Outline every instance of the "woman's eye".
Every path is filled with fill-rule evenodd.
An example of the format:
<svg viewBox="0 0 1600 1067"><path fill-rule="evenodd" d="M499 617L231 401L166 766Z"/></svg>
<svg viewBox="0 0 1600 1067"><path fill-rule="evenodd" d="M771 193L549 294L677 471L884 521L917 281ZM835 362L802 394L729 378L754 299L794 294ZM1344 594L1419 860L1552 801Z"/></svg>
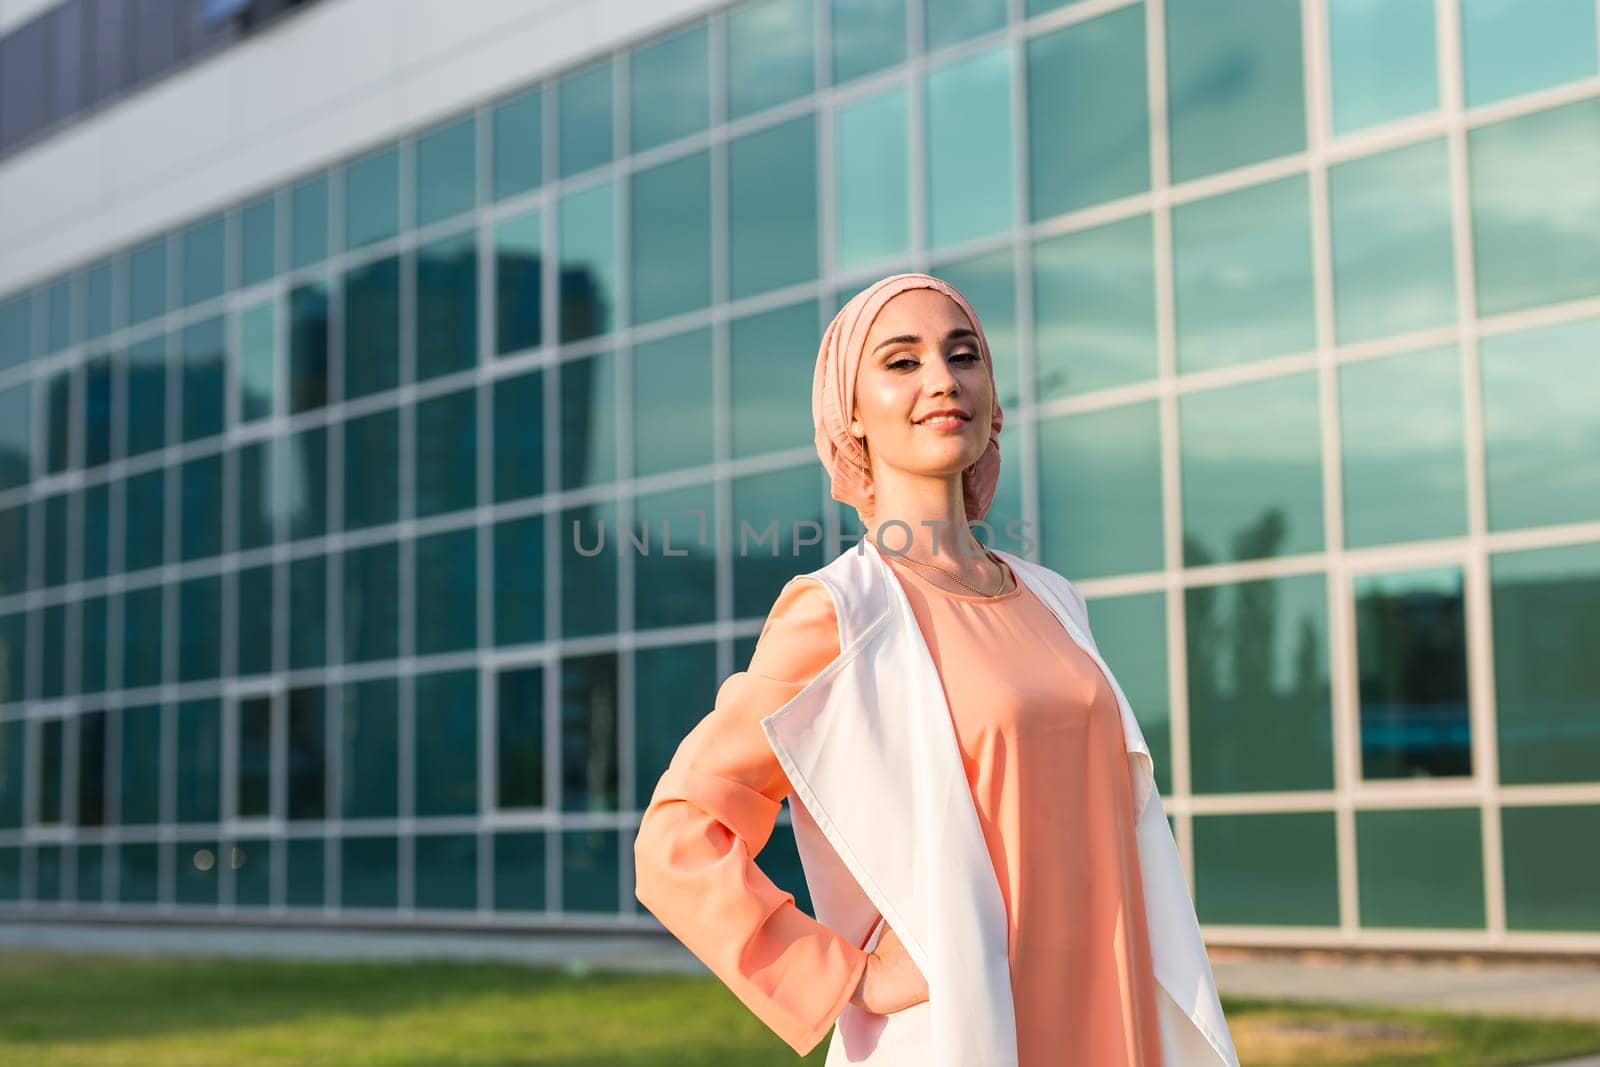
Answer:
<svg viewBox="0 0 1600 1067"><path fill-rule="evenodd" d="M956 353L953 358L965 360L971 362L977 362L981 361L981 357L976 352L965 352Z"/></svg>
<svg viewBox="0 0 1600 1067"><path fill-rule="evenodd" d="M917 361L905 357L901 357L887 364L888 368L893 369L902 366L915 366Z"/></svg>

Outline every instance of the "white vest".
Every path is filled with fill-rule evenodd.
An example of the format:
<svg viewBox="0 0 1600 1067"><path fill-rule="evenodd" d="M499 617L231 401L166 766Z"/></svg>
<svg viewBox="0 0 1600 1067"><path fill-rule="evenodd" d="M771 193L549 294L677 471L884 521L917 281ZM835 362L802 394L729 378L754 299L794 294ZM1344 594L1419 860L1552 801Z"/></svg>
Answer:
<svg viewBox="0 0 1600 1067"><path fill-rule="evenodd" d="M838 1020L825 1063L910 1067L1017 1067L1017 1050L1004 903L974 805L940 678L905 593L877 548L864 539L809 575L822 581L834 601L842 652L796 695L761 721L763 730L794 791L789 798L799 854L817 919L852 943L871 948L881 934L879 915L895 930L929 985L928 1001L882 1016L847 1005ZM1164 1067L1239 1067L1180 861L1154 781L1152 758L1125 696L1091 639L1083 598L1068 580L1042 565L996 550L1103 671L1119 703L1135 795L1136 833L1153 962Z"/></svg>

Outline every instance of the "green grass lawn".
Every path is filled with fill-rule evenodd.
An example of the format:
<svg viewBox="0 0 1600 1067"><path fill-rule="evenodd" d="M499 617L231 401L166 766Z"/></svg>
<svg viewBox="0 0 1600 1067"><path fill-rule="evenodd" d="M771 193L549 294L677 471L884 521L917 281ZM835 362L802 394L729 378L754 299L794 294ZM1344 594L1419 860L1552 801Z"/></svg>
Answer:
<svg viewBox="0 0 1600 1067"><path fill-rule="evenodd" d="M756 1067L823 1062L826 1040L802 1062L719 984L710 978L605 974L576 975L509 964L426 962L309 963L0 950L0 1064L24 1067L220 1067L270 1065L421 1067L597 1067L601 1065ZM1528 1064L1600 1051L1600 1026L1229 1000L1223 1002L1245 1067L1322 1064L1475 1067Z"/></svg>

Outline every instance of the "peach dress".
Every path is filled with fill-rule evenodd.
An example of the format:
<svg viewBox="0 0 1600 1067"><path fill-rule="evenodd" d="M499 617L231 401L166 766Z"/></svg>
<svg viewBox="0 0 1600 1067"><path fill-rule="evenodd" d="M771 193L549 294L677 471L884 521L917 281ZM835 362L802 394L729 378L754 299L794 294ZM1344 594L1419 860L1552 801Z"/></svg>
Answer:
<svg viewBox="0 0 1600 1067"><path fill-rule="evenodd" d="M966 774L1006 909L1019 1067L1161 1067L1156 997L1134 827L1132 787L1119 708L1103 672L1066 632L1051 610L1020 582L998 598L944 591L913 566L888 555L941 677ZM748 669L724 680L713 709L681 743L644 814L635 845L636 896L760 1018L802 1056L825 1037L857 987L867 954L803 912L754 863L789 786L758 722L804 687L840 650L832 600L819 582L798 578L785 585L769 614Z"/></svg>

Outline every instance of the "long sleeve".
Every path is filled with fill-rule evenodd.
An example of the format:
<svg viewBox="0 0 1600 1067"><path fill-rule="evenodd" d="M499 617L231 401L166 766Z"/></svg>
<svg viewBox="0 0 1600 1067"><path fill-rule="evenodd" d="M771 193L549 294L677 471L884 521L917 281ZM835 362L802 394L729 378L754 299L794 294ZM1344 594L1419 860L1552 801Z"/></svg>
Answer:
<svg viewBox="0 0 1600 1067"><path fill-rule="evenodd" d="M827 1034L857 988L869 954L797 908L792 894L778 888L754 861L766 843L790 785L760 727L759 720L787 701L838 655L840 648L834 606L826 590L815 580L796 577L783 588L770 611L747 670L730 675L719 688L714 707L681 742L645 809L634 846L636 898L757 1016L800 1055L805 1055Z"/></svg>

